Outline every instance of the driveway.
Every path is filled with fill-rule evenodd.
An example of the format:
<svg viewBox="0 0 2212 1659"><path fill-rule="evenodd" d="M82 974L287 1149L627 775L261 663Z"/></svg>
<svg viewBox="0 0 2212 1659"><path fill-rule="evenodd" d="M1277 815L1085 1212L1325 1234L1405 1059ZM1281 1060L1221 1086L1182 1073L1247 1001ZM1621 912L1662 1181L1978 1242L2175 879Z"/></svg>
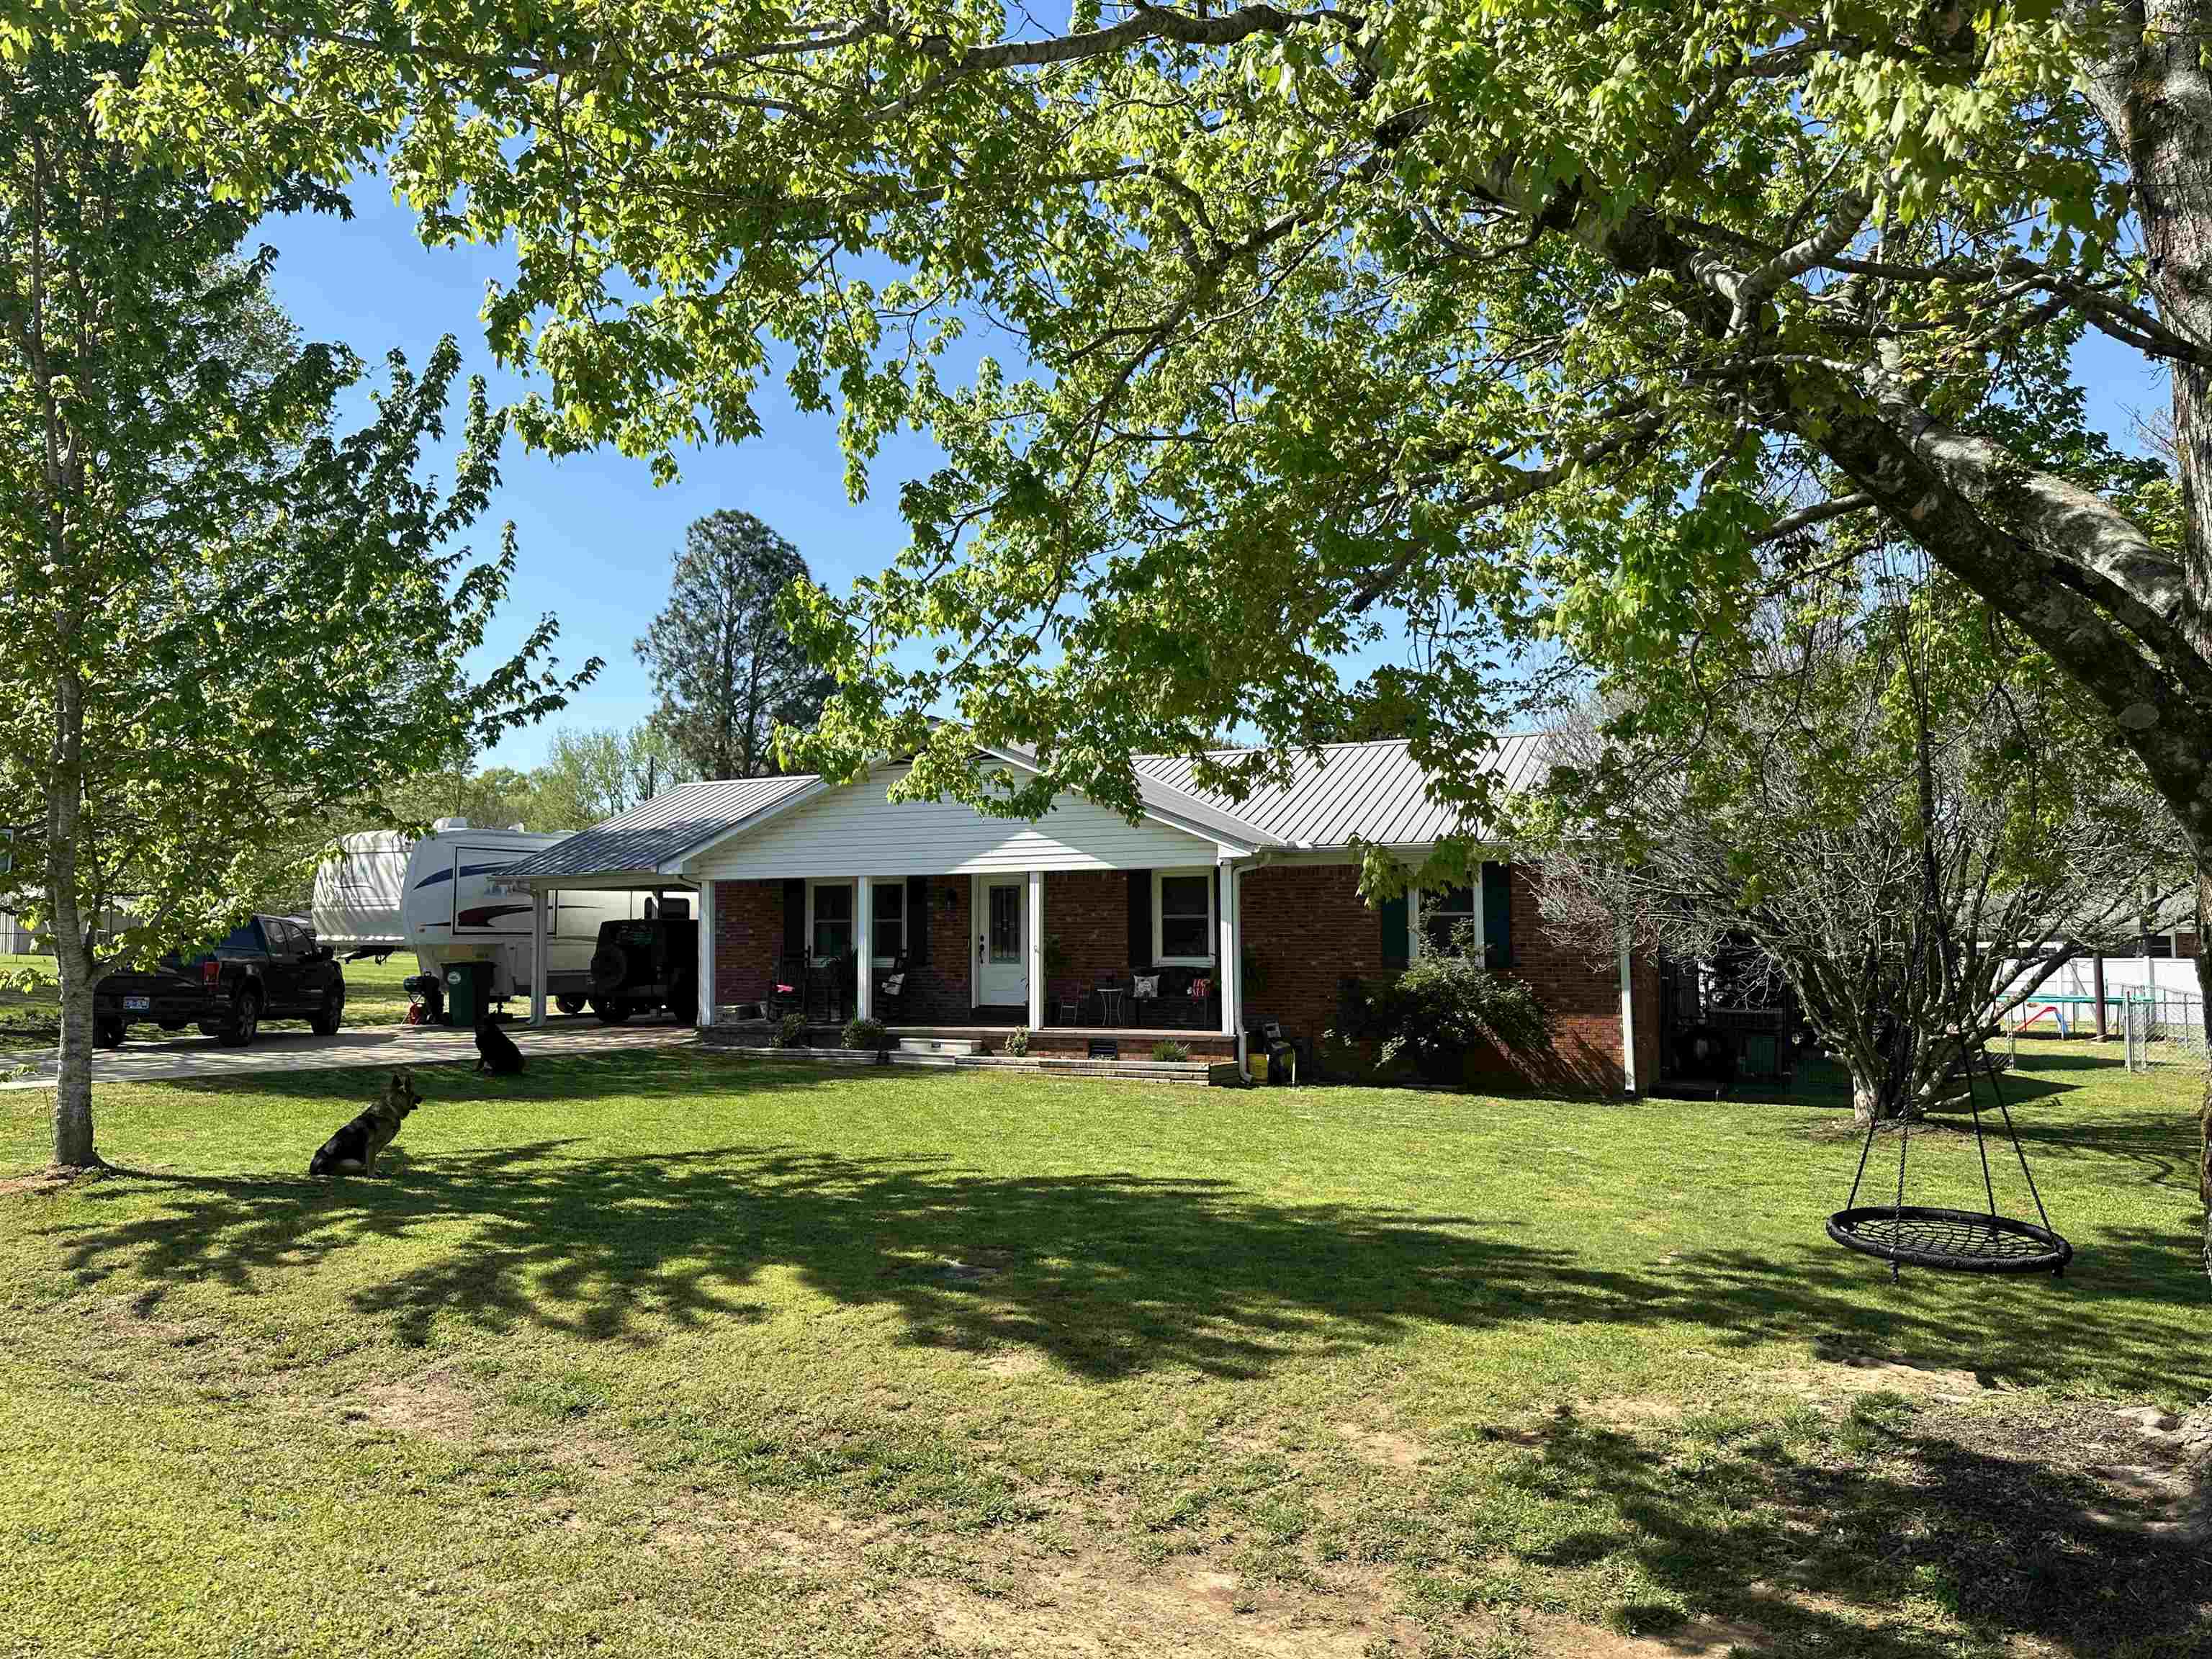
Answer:
<svg viewBox="0 0 2212 1659"><path fill-rule="evenodd" d="M227 1047L216 1038L195 1036L128 1042L121 1048L97 1050L94 1060L94 1085L362 1067L408 1067L474 1062L473 1032L445 1026L395 1026L342 1030L328 1038L304 1031L264 1031L246 1048ZM580 1054L681 1044L696 1037L691 1026L648 1022L608 1028L590 1018L561 1018L538 1030L517 1023L506 1027L526 1056ZM27 1072L0 1082L0 1089L51 1088L58 1063L54 1053L0 1056L0 1073L22 1064Z"/></svg>

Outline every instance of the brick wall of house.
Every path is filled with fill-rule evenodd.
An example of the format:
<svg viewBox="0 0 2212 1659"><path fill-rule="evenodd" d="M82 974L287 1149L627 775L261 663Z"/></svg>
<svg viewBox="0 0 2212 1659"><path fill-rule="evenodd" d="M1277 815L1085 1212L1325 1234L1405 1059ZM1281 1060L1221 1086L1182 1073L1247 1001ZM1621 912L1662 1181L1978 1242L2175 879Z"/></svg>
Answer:
<svg viewBox="0 0 2212 1659"><path fill-rule="evenodd" d="M902 998L885 1004L878 1012L887 1024L926 1024L965 1022L970 1009L969 954L971 948L969 878L964 876L930 877L927 886L927 962L908 961L908 975Z"/></svg>
<svg viewBox="0 0 2212 1659"><path fill-rule="evenodd" d="M714 900L715 1003L725 1006L766 1000L771 992L775 961L782 945L783 904L781 882L771 880L715 882Z"/></svg>
<svg viewBox="0 0 2212 1659"><path fill-rule="evenodd" d="M1348 977L1378 984L1385 976L1380 916L1358 896L1357 866L1280 866L1251 870L1240 881L1240 923L1249 969L1244 1003L1248 1024L1278 1022L1318 1054L1323 1031L1339 1026L1340 984ZM1334 1073L1355 1063L1348 1054L1328 1068Z"/></svg>
<svg viewBox="0 0 2212 1659"><path fill-rule="evenodd" d="M1243 883L1243 927L1255 981L1248 987L1247 1012L1253 1023L1279 1019L1290 1031L1318 1043L1322 1031L1340 1025L1341 985L1349 977L1376 984L1386 978L1381 915L1359 898L1356 866L1267 866L1246 874ZM1516 866L1511 891L1513 973L1528 982L1553 1016L1553 1054L1531 1062L1494 1053L1471 1057L1469 1072L1549 1087L1613 1093L1622 1087L1618 960L1593 961L1545 939L1536 911L1537 894L1528 872ZM1656 1066L1657 990L1653 978L1638 1000L1639 1027L1649 1006L1650 1038L1639 1029L1638 1063ZM1365 1060L1340 1049L1321 1054L1323 1065L1335 1073Z"/></svg>
<svg viewBox="0 0 2212 1659"><path fill-rule="evenodd" d="M1047 942L1047 1020L1055 1023L1061 1001L1082 1002L1103 981L1119 981L1128 973L1128 872L1121 871L1047 872L1043 881L1043 930ZM1077 1024L1093 1017L1092 1010L1082 1009Z"/></svg>

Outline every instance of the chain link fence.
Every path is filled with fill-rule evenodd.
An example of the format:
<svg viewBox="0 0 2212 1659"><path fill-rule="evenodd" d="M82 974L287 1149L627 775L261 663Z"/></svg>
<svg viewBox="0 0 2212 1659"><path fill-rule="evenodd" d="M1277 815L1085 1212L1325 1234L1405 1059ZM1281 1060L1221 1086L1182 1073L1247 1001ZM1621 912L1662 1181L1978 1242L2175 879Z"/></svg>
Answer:
<svg viewBox="0 0 2212 1659"><path fill-rule="evenodd" d="M2202 1071L2207 1064L2207 1036L2204 1006L2200 998L2191 994L2167 988L2138 988L2121 994L2121 1033L2126 1063L2130 1071L2142 1072L2169 1066L2188 1066Z"/></svg>

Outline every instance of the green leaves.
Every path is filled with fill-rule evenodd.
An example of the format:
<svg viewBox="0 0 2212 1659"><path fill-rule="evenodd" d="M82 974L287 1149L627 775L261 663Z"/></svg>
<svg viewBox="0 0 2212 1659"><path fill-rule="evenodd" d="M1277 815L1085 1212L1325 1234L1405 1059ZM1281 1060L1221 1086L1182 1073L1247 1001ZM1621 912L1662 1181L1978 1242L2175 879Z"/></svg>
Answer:
<svg viewBox="0 0 2212 1659"><path fill-rule="evenodd" d="M0 646L16 671L0 681L0 821L23 826L0 899L59 927L64 983L85 987L106 960L82 953L82 936L119 895L131 902L116 949L141 957L204 936L318 851L313 831L338 801L377 795L408 776L559 708L598 665L563 677L549 664L556 624L544 617L505 660L476 661L516 564L511 531L485 559L460 543L495 484L504 423L477 383L469 389L449 487L424 480L425 446L444 437L461 359L449 337L417 373L395 355L366 425L341 432L332 411L362 368L347 349L302 343L266 295L266 258L240 255L252 216L198 176L148 163L94 130L91 88L128 89L141 54L125 48L58 55L40 47L0 70L0 234L12 251L0 289L9 321L0 364ZM270 199L309 200L313 190L280 182Z"/></svg>

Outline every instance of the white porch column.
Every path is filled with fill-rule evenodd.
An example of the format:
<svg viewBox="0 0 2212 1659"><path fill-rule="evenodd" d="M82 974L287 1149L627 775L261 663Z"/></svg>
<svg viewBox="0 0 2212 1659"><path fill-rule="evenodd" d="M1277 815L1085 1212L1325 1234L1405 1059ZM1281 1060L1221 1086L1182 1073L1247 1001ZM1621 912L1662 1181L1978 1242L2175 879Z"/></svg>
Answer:
<svg viewBox="0 0 2212 1659"><path fill-rule="evenodd" d="M1639 1080L1637 1070L1633 968L1631 934L1625 926L1620 930L1618 955L1622 1061L1625 1094L1634 1097L1639 1093Z"/></svg>
<svg viewBox="0 0 2212 1659"><path fill-rule="evenodd" d="M1044 963L1043 901L1042 871L1031 870L1027 872L1026 937L1024 943L1024 958L1027 982L1027 1025L1032 1032L1043 1028L1046 992Z"/></svg>
<svg viewBox="0 0 2212 1659"><path fill-rule="evenodd" d="M543 1027L547 1022L547 978L549 969L548 927L549 890L532 883L530 1024L533 1027Z"/></svg>
<svg viewBox="0 0 2212 1659"><path fill-rule="evenodd" d="M702 878L697 895L696 909L698 933L698 1003L697 1024L702 1029L714 1024L717 999L716 983L715 884L712 878Z"/></svg>
<svg viewBox="0 0 2212 1659"><path fill-rule="evenodd" d="M1224 858L1218 866L1220 873L1219 939L1218 973L1224 1034L1235 1037L1237 1064L1242 1071L1246 1060L1242 1002L1241 969L1241 922L1237 863Z"/></svg>
<svg viewBox="0 0 2212 1659"><path fill-rule="evenodd" d="M874 997L872 878L862 874L855 878L854 935L856 960L855 1016L860 1018L872 1018Z"/></svg>

